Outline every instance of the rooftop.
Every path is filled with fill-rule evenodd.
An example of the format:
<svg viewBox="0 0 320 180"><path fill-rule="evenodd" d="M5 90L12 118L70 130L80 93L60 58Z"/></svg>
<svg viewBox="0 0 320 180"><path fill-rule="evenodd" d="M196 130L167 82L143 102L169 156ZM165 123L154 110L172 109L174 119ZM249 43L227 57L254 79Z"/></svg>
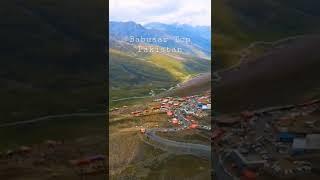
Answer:
<svg viewBox="0 0 320 180"><path fill-rule="evenodd" d="M292 147L295 149L303 149L316 150L320 149L320 134L310 134L303 138L296 138L294 139Z"/></svg>

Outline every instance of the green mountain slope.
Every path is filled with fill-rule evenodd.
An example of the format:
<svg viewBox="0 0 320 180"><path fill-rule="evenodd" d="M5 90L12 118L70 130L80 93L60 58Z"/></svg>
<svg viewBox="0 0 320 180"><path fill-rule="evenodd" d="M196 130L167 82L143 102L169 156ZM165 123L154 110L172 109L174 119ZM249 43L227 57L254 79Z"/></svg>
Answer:
<svg viewBox="0 0 320 180"><path fill-rule="evenodd" d="M178 83L189 79L193 76L199 73L210 72L210 65L211 61L209 60L186 56L169 55L154 53L143 56L132 55L129 51L128 54L125 52L113 49L109 49L109 60L110 98L110 102L113 106L115 100L125 98L149 96L150 91L164 88L168 89Z"/></svg>

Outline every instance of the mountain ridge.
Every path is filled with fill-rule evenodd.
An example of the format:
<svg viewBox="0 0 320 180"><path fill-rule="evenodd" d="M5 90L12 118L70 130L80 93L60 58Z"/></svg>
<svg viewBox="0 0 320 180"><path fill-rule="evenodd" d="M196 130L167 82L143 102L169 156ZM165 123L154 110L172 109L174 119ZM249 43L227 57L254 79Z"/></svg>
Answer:
<svg viewBox="0 0 320 180"><path fill-rule="evenodd" d="M199 26L193 27L189 25L177 25L169 24L157 23L158 27L151 26L155 24L155 23L143 25L130 21L126 22L110 21L109 24L110 29L109 34L109 47L122 46L118 43L125 45L124 41L125 42L131 44L142 44L139 42L129 42L130 37L154 38L161 39L167 39L167 42L154 42L144 43L146 44L164 47L175 48L181 48L185 54L208 58L211 54L211 32L209 27L205 27ZM192 42L188 43L182 41L178 41L176 37L180 37L183 39L189 38ZM159 26L165 27L165 29L159 28Z"/></svg>

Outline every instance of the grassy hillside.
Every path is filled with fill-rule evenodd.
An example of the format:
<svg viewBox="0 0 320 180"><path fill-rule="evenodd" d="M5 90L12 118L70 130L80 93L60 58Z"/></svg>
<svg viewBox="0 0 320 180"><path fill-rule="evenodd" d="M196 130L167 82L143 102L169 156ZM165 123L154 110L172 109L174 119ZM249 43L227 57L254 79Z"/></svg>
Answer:
<svg viewBox="0 0 320 180"><path fill-rule="evenodd" d="M174 77L178 80L183 80L189 76L188 72L186 71L182 62L171 58L167 56L158 54L154 54L149 57L150 61L158 67L163 69L167 71L170 75Z"/></svg>
<svg viewBox="0 0 320 180"><path fill-rule="evenodd" d="M171 91L161 94L162 97L171 96L188 96L193 95L200 94L206 91L210 91L211 89L211 73L205 73L190 80L180 84L180 87L177 88L172 91Z"/></svg>
<svg viewBox="0 0 320 180"><path fill-rule="evenodd" d="M180 82L188 79L196 74L210 71L210 60L202 59L188 56L180 57L155 53L150 55L140 56L128 54L126 52L113 49L109 49L109 57L110 99L111 106L122 104L119 102L114 102L114 100L131 97L137 97L148 96L151 90L155 91L158 89L164 88L168 89ZM129 103L127 99L124 103Z"/></svg>
<svg viewBox="0 0 320 180"><path fill-rule="evenodd" d="M213 39L214 38L213 44L216 57L215 65L217 69L229 66L237 62L238 58L236 52L245 47L251 42L258 41L272 41L286 37L303 34L320 32L320 19L318 6L319 2L315 0L305 1L293 0L262 0L258 1L252 0L221 0L221 1L212 1L214 9L213 13L214 31Z"/></svg>
<svg viewBox="0 0 320 180"><path fill-rule="evenodd" d="M151 63L146 60L136 58L119 51L110 49L109 52L109 86L110 92L109 96L111 100L135 96L148 96L151 89L166 88L172 86L178 82L178 81L175 77L170 75L166 70ZM110 100L110 104L113 105L118 104L111 101Z"/></svg>

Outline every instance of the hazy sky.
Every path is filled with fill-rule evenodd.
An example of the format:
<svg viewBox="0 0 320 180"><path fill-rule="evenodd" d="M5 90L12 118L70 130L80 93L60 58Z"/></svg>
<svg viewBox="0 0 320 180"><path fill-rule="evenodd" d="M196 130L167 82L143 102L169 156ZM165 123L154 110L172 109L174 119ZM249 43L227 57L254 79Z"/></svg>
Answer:
<svg viewBox="0 0 320 180"><path fill-rule="evenodd" d="M109 0L109 8L110 6L109 16L111 21L134 21L142 24L151 22L174 23L186 24L197 25L211 25L211 0L147 0Z"/></svg>

